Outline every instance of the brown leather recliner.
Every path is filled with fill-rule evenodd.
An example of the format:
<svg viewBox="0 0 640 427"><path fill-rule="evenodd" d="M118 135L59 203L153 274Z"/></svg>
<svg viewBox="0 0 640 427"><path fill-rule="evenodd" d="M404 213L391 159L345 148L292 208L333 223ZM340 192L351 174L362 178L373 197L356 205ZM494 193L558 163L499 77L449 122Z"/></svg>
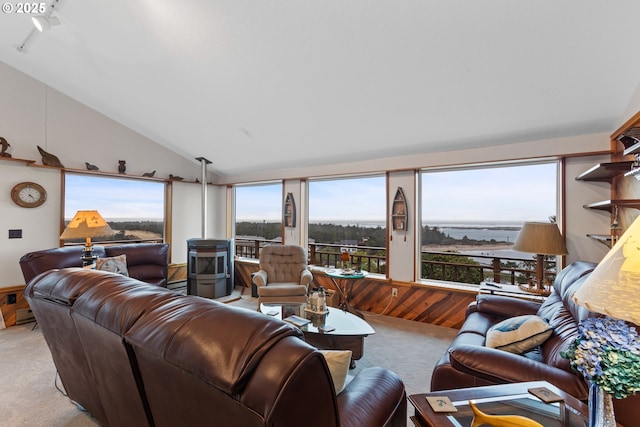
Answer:
<svg viewBox="0 0 640 427"><path fill-rule="evenodd" d="M169 255L168 257L169 245L165 243L133 243L129 244L102 246L96 244L93 249L95 255L100 258L117 256L123 254L127 255L127 268L130 276L145 282L163 287L167 286L168 267ZM31 252L24 255L20 258L19 262L26 284L40 273L56 268L82 267L82 254L85 247L79 246L68 246Z"/></svg>
<svg viewBox="0 0 640 427"><path fill-rule="evenodd" d="M76 268L46 271L28 283L25 293L52 353L53 359L71 399L88 410L103 426L162 426L231 425L254 426L406 426L406 397L403 382L391 371L380 368L363 368L338 396L325 360L318 350L304 342L300 330L285 322L253 311L234 307L196 296L185 296L114 273Z"/></svg>

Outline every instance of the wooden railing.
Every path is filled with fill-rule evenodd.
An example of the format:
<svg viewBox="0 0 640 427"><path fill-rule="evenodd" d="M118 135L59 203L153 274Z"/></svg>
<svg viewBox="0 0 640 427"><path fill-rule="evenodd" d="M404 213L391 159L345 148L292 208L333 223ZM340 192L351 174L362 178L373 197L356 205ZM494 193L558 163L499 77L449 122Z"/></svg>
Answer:
<svg viewBox="0 0 640 427"><path fill-rule="evenodd" d="M535 277L535 262L534 255L530 258L500 257L489 255L480 255L451 252L421 251L421 275L423 279L442 280L472 284L478 284L482 281L489 280L494 282L515 284L525 282L530 277ZM309 243L309 264L325 267L341 266L341 249L345 247L356 250L351 256L351 263L359 266L366 271L384 274L386 270L386 249L381 247L359 246L355 247L336 244L314 243ZM235 252L237 256L258 259L261 248L268 244L276 244L280 242L250 239L235 239ZM556 267L555 262L552 258L545 261L545 278L552 282L555 276ZM456 261L459 257L469 258L477 262L472 264ZM438 255L439 260L424 259L426 255Z"/></svg>

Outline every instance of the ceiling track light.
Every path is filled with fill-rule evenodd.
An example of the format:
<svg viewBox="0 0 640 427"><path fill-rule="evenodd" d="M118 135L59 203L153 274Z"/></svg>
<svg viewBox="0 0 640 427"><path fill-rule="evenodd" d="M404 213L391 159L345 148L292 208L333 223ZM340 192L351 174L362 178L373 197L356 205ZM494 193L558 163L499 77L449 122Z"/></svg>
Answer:
<svg viewBox="0 0 640 427"><path fill-rule="evenodd" d="M33 16L32 19L33 24L39 32L43 32L49 30L52 26L60 24L60 20L56 17L49 17L41 15L42 16Z"/></svg>
<svg viewBox="0 0 640 427"><path fill-rule="evenodd" d="M59 25L60 21L58 17L51 16L56 8L59 6L60 0L53 0L48 8L44 14L32 17L32 22L34 26L30 32L22 43L16 47L19 52L24 52L28 43L30 42L34 35L38 32L43 32L49 30L52 26Z"/></svg>

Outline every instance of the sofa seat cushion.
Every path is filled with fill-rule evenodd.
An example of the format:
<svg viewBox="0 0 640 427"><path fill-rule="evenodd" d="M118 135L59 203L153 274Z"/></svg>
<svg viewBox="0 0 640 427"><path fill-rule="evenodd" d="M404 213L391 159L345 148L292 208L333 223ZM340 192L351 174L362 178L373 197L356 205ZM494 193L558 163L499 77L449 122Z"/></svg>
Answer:
<svg viewBox="0 0 640 427"><path fill-rule="evenodd" d="M507 319L493 326L488 330L486 338L486 346L518 354L524 353L542 344L551 336L553 329L545 320L535 315L525 315L523 316L518 316Z"/></svg>
<svg viewBox="0 0 640 427"><path fill-rule="evenodd" d="M293 296L306 296L307 290L305 286L294 283L275 283L273 284L269 284L266 286L257 287L258 295L263 297L270 296L276 297Z"/></svg>

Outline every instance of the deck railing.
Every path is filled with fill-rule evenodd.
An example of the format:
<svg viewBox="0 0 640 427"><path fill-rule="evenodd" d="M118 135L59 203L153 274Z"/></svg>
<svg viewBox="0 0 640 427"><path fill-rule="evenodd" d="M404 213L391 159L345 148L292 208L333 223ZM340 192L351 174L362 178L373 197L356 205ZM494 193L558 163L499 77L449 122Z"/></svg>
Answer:
<svg viewBox="0 0 640 427"><path fill-rule="evenodd" d="M525 282L531 277L535 277L535 259L533 255L529 258L507 257L500 257L493 255L481 255L453 252L421 251L421 278L474 284L478 284L482 281L489 280L494 282L516 284ZM351 263L359 266L366 271L384 274L386 270L386 249L381 247L361 246L349 246L336 244L314 243L309 243L309 264L325 267L341 266L341 248L356 249L351 255ZM261 248L268 244L276 244L280 242L250 239L235 239L236 256L258 259ZM556 268L555 260L551 258L545 261L545 278L550 281L554 280ZM475 260L475 263L460 262L462 258ZM426 259L428 255L435 259Z"/></svg>

